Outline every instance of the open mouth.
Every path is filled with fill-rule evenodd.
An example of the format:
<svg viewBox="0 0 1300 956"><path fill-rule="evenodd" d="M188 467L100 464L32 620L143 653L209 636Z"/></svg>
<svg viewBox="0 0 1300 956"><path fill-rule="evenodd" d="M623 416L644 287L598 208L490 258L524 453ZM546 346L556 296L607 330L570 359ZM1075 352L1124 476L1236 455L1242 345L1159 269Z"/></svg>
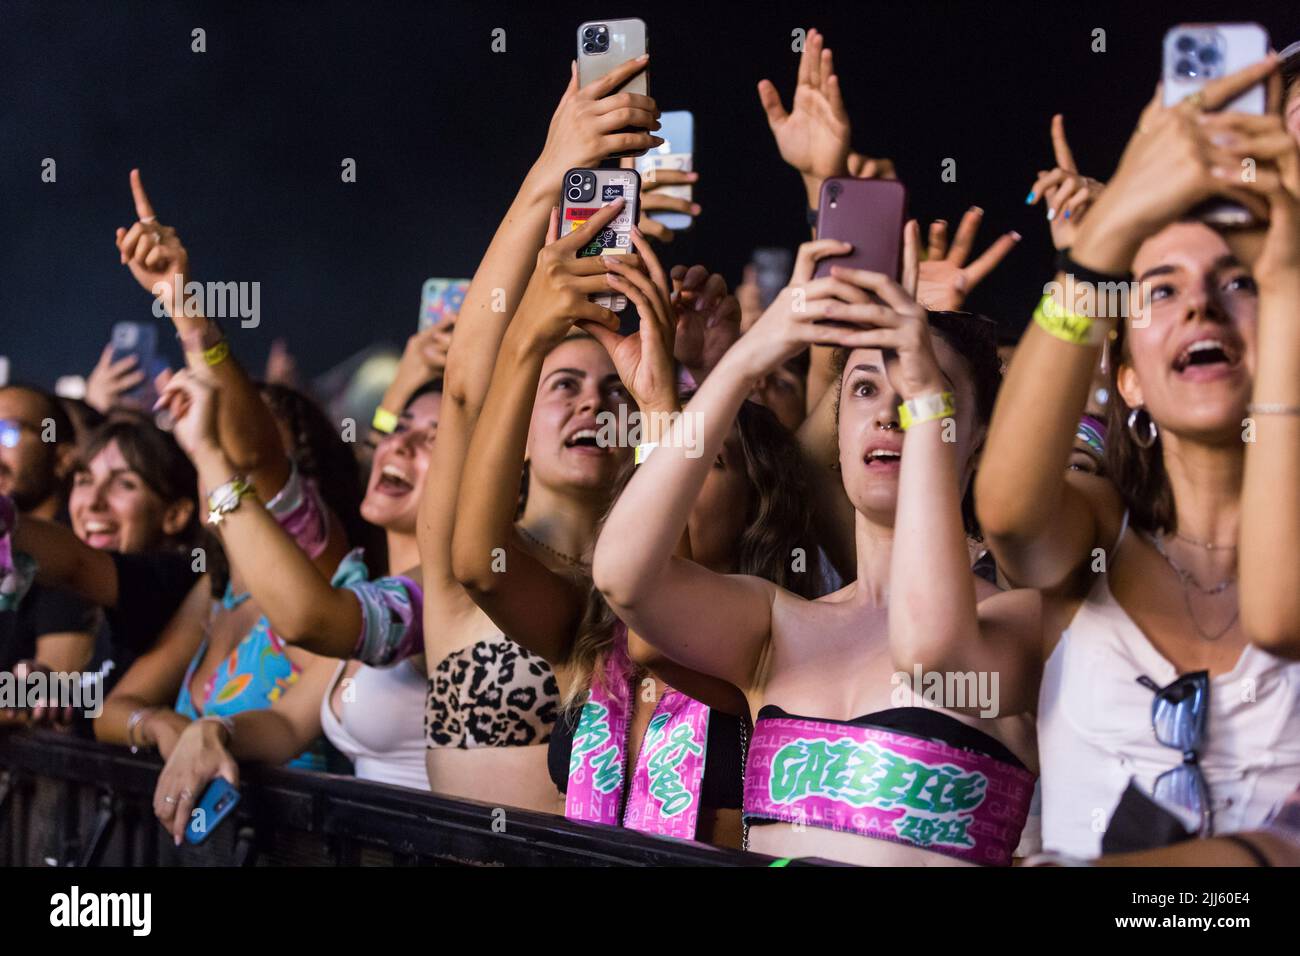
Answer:
<svg viewBox="0 0 1300 956"><path fill-rule="evenodd" d="M1192 370L1222 371L1233 368L1239 363L1241 356L1239 348L1219 338L1203 338L1190 343L1178 354L1173 363L1173 370L1180 375Z"/></svg>
<svg viewBox="0 0 1300 956"><path fill-rule="evenodd" d="M96 520L92 520L84 523L83 527L85 543L93 548L101 550L110 548L116 543L119 530L117 524Z"/></svg>
<svg viewBox="0 0 1300 956"><path fill-rule="evenodd" d="M394 465L389 464L383 466L379 480L375 487L377 491L392 496L401 496L409 493L414 489L414 484L410 476Z"/></svg>
<svg viewBox="0 0 1300 956"><path fill-rule="evenodd" d="M870 451L863 457L868 469L895 469L899 467L901 462L901 450L876 448Z"/></svg>
<svg viewBox="0 0 1300 956"><path fill-rule="evenodd" d="M564 442L564 447L568 449L590 449L600 451L604 450L598 442L597 432L593 429L588 428L577 431Z"/></svg>

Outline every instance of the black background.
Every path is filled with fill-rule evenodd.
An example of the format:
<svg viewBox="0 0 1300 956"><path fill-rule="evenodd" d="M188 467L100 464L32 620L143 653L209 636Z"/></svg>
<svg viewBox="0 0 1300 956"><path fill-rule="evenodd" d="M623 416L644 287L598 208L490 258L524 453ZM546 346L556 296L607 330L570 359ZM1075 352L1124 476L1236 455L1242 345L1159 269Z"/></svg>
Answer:
<svg viewBox="0 0 1300 956"><path fill-rule="evenodd" d="M261 328L238 331L235 349L258 368L273 337L286 336L304 371L315 374L368 343L401 342L415 327L421 282L428 276L469 275L538 149L566 81L576 26L586 18L640 16L649 24L652 93L662 108L695 111L701 218L696 231L667 250L669 261L704 261L735 279L754 246L798 243L805 235L799 178L779 161L754 89L759 78L772 78L788 101L796 75L791 30L815 25L829 36L853 121L855 148L895 159L918 216L957 219L970 203L987 210L980 248L1002 230L1019 229L1026 240L969 304L1010 325L1021 326L1051 261L1044 211L1022 205L1035 171L1051 164L1048 118L1062 110L1082 169L1106 177L1158 77L1161 35L1176 21L1259 21L1280 47L1300 37L1300 10L1292 3L1075 4L895 3L486 3L109 3L2 0L0 21L0 354L10 356L13 378L49 383L58 374L89 371L115 320L150 318L150 299L118 264L112 233L134 219L126 173L138 164L163 222L178 227L200 280L261 281ZM357 160L357 183L340 182L343 158ZM194 27L206 29L207 53L190 52ZM491 30L505 28L507 52L491 53ZM57 183L40 181L45 157L57 160ZM1106 29L1106 53L1091 53L1093 28ZM957 182L941 182L941 162L957 160Z"/></svg>

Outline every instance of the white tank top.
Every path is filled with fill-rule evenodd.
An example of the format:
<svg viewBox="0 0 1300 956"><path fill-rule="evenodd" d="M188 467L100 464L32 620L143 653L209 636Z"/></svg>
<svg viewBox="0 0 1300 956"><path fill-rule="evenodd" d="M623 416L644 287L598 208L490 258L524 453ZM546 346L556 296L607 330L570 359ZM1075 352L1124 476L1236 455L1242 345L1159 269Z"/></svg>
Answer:
<svg viewBox="0 0 1300 956"><path fill-rule="evenodd" d="M1113 597L1106 575L1100 573L1047 662L1040 690L1038 720L1042 797L1042 841L1044 849L1085 858L1099 857L1102 835L1130 779L1149 794L1158 775L1182 763L1181 753L1156 742L1151 723L1152 691L1136 682L1144 674L1163 688L1180 676L1173 665L1159 653ZM1248 644L1232 670L1211 680L1206 745L1199 758L1211 794L1216 834L1243 831L1262 824L1271 809L1300 784L1300 663L1285 661Z"/></svg>
<svg viewBox="0 0 1300 956"><path fill-rule="evenodd" d="M342 720L335 716L331 703L335 687L346 663L341 661L321 705L321 722L324 733L337 749L352 760L357 778L427 791L429 787L423 733L423 723L427 676L408 659L386 667L362 666L354 675L352 685L345 689L341 704Z"/></svg>

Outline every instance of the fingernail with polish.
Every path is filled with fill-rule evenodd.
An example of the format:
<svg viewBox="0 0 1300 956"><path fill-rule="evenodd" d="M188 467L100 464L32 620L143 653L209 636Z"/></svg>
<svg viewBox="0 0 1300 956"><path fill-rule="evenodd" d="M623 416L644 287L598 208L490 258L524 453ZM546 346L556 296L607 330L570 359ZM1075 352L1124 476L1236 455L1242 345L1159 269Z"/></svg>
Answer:
<svg viewBox="0 0 1300 956"><path fill-rule="evenodd" d="M1011 231L1010 235L1014 241L1018 242L1022 240L1022 235L1017 231Z"/></svg>
<svg viewBox="0 0 1300 956"><path fill-rule="evenodd" d="M1054 220L1057 212L1053 209L1049 208L1046 215L1046 218L1049 222Z"/></svg>
<svg viewBox="0 0 1300 956"><path fill-rule="evenodd" d="M1035 201L1036 197L1036 191L1031 190L1028 194L1025 200L1025 204L1031 204Z"/></svg>
<svg viewBox="0 0 1300 956"><path fill-rule="evenodd" d="M1071 211L1067 209L1063 214L1065 219L1070 219L1071 215Z"/></svg>

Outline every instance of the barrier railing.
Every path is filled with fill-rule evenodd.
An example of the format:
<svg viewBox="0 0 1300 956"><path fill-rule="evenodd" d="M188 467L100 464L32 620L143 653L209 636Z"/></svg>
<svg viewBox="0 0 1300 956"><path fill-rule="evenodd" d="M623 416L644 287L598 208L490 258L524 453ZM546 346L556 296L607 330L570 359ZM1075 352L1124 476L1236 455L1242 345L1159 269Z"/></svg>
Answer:
<svg viewBox="0 0 1300 956"><path fill-rule="evenodd" d="M428 794L347 777L249 765L241 768L241 804L201 847L174 847L152 813L152 799L160 765L155 757L48 731L0 731L0 865L164 866L171 865L504 865L762 866L770 862L768 857L568 821L557 816Z"/></svg>

